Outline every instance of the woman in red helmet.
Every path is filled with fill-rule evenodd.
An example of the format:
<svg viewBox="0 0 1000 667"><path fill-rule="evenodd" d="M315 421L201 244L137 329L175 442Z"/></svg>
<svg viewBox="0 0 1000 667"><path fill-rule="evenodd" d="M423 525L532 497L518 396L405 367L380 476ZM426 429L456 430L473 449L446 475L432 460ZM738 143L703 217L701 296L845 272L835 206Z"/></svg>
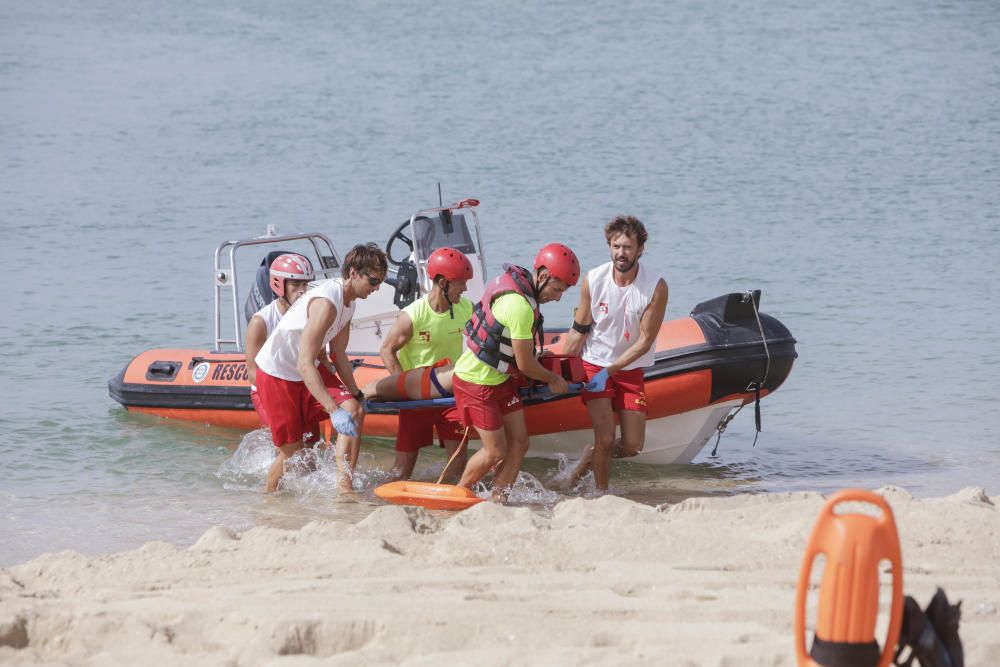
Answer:
<svg viewBox="0 0 1000 667"><path fill-rule="evenodd" d="M541 366L537 361L535 340L542 340L542 319L539 304L559 300L566 290L577 283L580 275L579 261L571 249L562 244L550 243L536 254L533 273L519 266L505 265L503 272L489 283L466 328L468 349L457 362L453 378L456 406L465 424L477 428L483 447L469 459L459 485L472 488L497 462L504 461L494 477L493 501L505 502L520 470L529 442L516 375L523 375L547 384L553 393L565 393L568 388L564 379Z"/></svg>
<svg viewBox="0 0 1000 667"><path fill-rule="evenodd" d="M314 269L306 257L293 253L286 253L275 258L269 269L269 285L276 298L269 304L258 311L250 320L247 327L245 346L246 367L251 386L251 399L256 410L265 426L268 422L256 388L256 366L255 357L288 308L306 292L309 282L314 279ZM318 427L314 436L318 437Z"/></svg>
<svg viewBox="0 0 1000 667"><path fill-rule="evenodd" d="M437 379L434 368L458 359L463 349L463 331L472 314L473 302L462 296L473 273L473 265L462 252L450 247L443 247L434 251L427 260L427 274L433 281L431 292L402 309L380 350L380 355L391 376L419 367L431 367L428 380L434 383L442 396L452 395ZM462 431L456 408L429 408L400 411L397 438L395 446L396 456L393 472L396 479L408 479L412 474L420 448L434 444L434 430L450 458L459 443ZM452 464L454 470L462 471L466 459L460 454Z"/></svg>

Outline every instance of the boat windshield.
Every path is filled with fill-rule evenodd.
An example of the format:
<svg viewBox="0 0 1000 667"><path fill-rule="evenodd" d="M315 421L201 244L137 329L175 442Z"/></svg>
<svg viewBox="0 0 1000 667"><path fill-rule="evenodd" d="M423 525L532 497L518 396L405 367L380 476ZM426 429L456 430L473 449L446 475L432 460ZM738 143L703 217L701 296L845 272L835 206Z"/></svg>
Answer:
<svg viewBox="0 0 1000 667"><path fill-rule="evenodd" d="M418 262L425 262L434 250L444 247L452 247L467 255L478 255L472 232L463 213L456 213L449 210L445 210L434 214L430 217L422 215L415 218L411 225L414 235L414 248Z"/></svg>

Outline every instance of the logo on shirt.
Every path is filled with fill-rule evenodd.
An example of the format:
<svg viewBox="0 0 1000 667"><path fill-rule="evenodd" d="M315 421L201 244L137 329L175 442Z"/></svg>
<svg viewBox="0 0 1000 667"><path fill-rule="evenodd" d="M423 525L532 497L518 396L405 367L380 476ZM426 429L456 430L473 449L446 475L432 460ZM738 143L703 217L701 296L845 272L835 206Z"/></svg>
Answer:
<svg viewBox="0 0 1000 667"><path fill-rule="evenodd" d="M609 311L609 308L608 303L604 302L599 302L598 307L598 309L602 314L607 315Z"/></svg>
<svg viewBox="0 0 1000 667"><path fill-rule="evenodd" d="M418 335L421 341L427 343L431 342L431 336L429 331L420 331Z"/></svg>
<svg viewBox="0 0 1000 667"><path fill-rule="evenodd" d="M627 343L630 339L630 335L629 331L626 330L624 333L624 338Z"/></svg>

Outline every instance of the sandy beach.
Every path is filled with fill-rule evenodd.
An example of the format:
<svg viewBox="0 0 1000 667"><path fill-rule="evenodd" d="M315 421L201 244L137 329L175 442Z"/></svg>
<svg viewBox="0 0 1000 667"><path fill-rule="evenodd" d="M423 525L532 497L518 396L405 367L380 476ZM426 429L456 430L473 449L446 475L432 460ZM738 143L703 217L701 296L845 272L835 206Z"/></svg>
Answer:
<svg viewBox="0 0 1000 667"><path fill-rule="evenodd" d="M316 521L295 532L259 527L238 535L223 527L210 528L190 549L153 541L134 551L94 558L63 551L0 571L0 663L12 665L62 664L291 665L790 665L794 664L793 611L796 581L805 542L825 498L817 493L787 493L690 500L660 509L609 496L595 500L573 499L558 503L549 518L529 509L483 503L456 516L394 506L382 507L356 525ZM962 634L968 666L1000 665L1000 519L994 498L973 487L940 499L914 499L904 490L887 486L879 491L892 505L901 534L906 592L925 605L937 585L963 604Z"/></svg>

